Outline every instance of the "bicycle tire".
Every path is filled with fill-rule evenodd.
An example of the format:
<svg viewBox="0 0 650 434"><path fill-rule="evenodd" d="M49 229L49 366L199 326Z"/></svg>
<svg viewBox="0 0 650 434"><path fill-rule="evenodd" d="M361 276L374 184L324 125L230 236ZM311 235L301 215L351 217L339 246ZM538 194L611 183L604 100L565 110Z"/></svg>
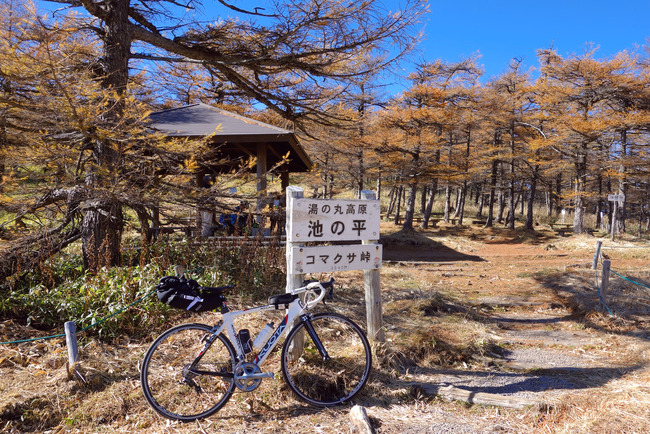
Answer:
<svg viewBox="0 0 650 434"><path fill-rule="evenodd" d="M236 353L230 341L222 334L217 335L211 345L202 356L192 372L186 370L204 348L205 344L203 340L212 328L205 324L182 324L168 329L153 342L144 357L141 369L141 385L146 400L155 411L166 418L187 422L205 418L215 413L227 403L235 388L233 373L236 362Z"/></svg>
<svg viewBox="0 0 650 434"><path fill-rule="evenodd" d="M333 313L317 313L298 323L290 332L283 346L281 356L281 368L285 381L294 394L302 400L317 407L328 407L347 403L359 393L368 380L372 363L372 356L369 342L361 328L347 317ZM327 360L322 357L313 338L308 331L308 323L312 326L315 332L329 356ZM303 344L299 343L302 338Z"/></svg>

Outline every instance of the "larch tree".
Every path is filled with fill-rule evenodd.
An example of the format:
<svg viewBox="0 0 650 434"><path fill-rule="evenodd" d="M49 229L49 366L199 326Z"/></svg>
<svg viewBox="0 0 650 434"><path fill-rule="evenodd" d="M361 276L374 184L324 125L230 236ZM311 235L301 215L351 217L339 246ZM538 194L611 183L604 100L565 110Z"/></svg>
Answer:
<svg viewBox="0 0 650 434"><path fill-rule="evenodd" d="M643 69L636 58L626 53L621 53L607 62L613 70L609 89L603 89L607 96L610 115L614 122L614 126L609 132L607 144L608 153L601 156L603 168L614 177L617 184L614 188L615 192L625 197L621 204L620 211L616 205L610 212L617 211L619 215L612 215L611 220L616 226L613 232L626 231L626 216L629 188L630 183L634 184L639 168L643 167L639 155L645 147L643 140L644 134L650 124L650 109L647 98L650 87L648 80L648 71ZM601 194L596 218L600 218L600 209L605 194Z"/></svg>
<svg viewBox="0 0 650 434"><path fill-rule="evenodd" d="M388 10L381 1L345 2L329 0L275 1L262 7L243 8L226 0L218 0L224 11L223 19L213 22L202 21L199 12L203 5L201 1L141 0L50 0L81 12L76 18L78 33L94 36L99 43L99 55L91 68L103 93L103 111L92 126L86 123L75 128L84 142L84 189L94 197L85 201L81 227L85 262L91 269L99 265L98 258L106 258L108 265L119 264L124 202L110 188L125 171L122 134L112 134L130 118L126 114L131 103L132 63L137 60L182 63L191 62L205 68L216 87L236 88L247 98L262 104L300 127L307 121L328 122L327 106L340 95L351 81L388 65L410 50L417 40L416 24L427 8L425 1L411 0L405 1L401 10Z"/></svg>
<svg viewBox="0 0 650 434"><path fill-rule="evenodd" d="M574 212L573 229L575 233L584 233L586 229L585 222L585 212L590 199L589 183L594 175L590 171L590 158L596 158L594 154L600 138L615 125L609 101L610 90L614 87L614 76L621 73L623 66L617 62L597 61L594 57L594 50L580 56L574 56L564 59L552 50L541 50L539 54L542 74L546 77L544 99L540 101L540 106L555 118L553 139L555 148L561 152L563 158L569 158L573 167L573 191L570 197Z"/></svg>
<svg viewBox="0 0 650 434"><path fill-rule="evenodd" d="M475 88L482 72L476 64L475 59L468 59L459 63L449 64L439 61L421 64L410 77L412 85L395 104L389 108L384 120L386 126L392 128L399 133L380 147L381 151L398 161L400 170L408 185L408 191L406 199L406 211L403 227L411 230L415 208L416 190L424 182L434 182L429 201L425 206L423 226L426 227L429 219L433 197L439 177L446 179L448 184L454 180L461 180L461 186L468 171L469 157L468 153L471 145L472 113L475 96ZM457 156L455 149L462 142L463 151ZM444 160L447 167L443 169L440 162ZM446 155L441 157L442 149L446 149ZM446 203L450 203L448 192ZM448 207L445 218L449 218Z"/></svg>
<svg viewBox="0 0 650 434"><path fill-rule="evenodd" d="M14 222L20 224L24 219L31 218L37 229L5 252L0 268L0 277L6 277L21 267L28 267L40 256L47 256L79 238L83 234L82 219L83 211L94 207L103 200L98 194L94 201L89 200L88 189L76 188L69 183L70 178L83 179L82 167L95 164L83 151L77 152L71 144L79 140L84 148L87 144L83 136L110 134L101 120L112 108L112 99L103 94L95 74L95 62L98 47L81 32L72 19L66 18L57 23L45 23L37 19L34 7L11 4L2 6L0 25L3 36L0 50L3 87L1 102L5 143L12 148L4 157L10 162L14 172L8 176L12 189L21 187L29 199L17 202L9 194L3 198L3 206L15 214ZM46 210L51 215L61 215L60 220L46 224L44 219L32 215L38 210ZM118 129L133 117L130 111L111 127ZM20 181L26 178L35 181L31 191L24 191L29 184ZM121 219L119 212L114 218Z"/></svg>
<svg viewBox="0 0 650 434"><path fill-rule="evenodd" d="M501 155L499 159L507 164L508 169L508 214L506 220L507 228L515 229L515 202L518 195L523 202L527 187L528 192L526 228L533 229L532 205L534 200L540 167L535 155L527 145L530 140L544 134L541 128L533 123L532 116L536 108L532 96L530 78L528 73L521 71L521 60L513 59L510 64L508 70L488 85L489 93L494 100L489 104L490 109L488 116L495 135L500 138L499 144L504 147L496 152ZM521 174L525 168L531 173L525 177Z"/></svg>

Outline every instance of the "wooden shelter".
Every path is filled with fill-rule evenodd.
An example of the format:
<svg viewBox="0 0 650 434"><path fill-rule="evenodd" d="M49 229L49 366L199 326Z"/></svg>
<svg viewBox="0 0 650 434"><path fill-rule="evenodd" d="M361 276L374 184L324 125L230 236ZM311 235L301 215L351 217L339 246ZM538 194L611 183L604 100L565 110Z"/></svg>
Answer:
<svg viewBox="0 0 650 434"><path fill-rule="evenodd" d="M303 172L311 170L313 164L293 132L249 118L204 104L199 103L152 113L149 117L151 127L171 137L190 137L202 138L213 134L213 143L229 161L243 161L252 156L257 158L257 191L260 196L266 194L267 182L267 170L279 162L288 154L288 162L280 168L283 193L289 184L289 172ZM212 168L215 172L230 170L230 166ZM203 174L197 174L197 182L201 182Z"/></svg>

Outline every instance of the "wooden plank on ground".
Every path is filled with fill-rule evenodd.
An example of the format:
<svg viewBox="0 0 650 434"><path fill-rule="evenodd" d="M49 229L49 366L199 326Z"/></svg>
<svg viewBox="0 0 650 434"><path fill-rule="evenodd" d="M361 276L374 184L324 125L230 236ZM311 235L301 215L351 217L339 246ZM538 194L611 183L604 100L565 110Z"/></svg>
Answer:
<svg viewBox="0 0 650 434"><path fill-rule="evenodd" d="M473 404L490 405L518 409L524 409L529 407L542 408L544 404L539 401L518 397L501 395L462 389L451 386L439 386L434 384L424 383L410 383L409 385L416 388L427 395L437 395L445 399L463 401Z"/></svg>

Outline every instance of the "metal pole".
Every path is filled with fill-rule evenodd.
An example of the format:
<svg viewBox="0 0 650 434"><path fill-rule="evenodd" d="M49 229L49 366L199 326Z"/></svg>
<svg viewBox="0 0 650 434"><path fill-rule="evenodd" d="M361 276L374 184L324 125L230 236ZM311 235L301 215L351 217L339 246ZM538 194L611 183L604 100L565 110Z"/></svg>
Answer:
<svg viewBox="0 0 650 434"><path fill-rule="evenodd" d="M73 321L65 322L64 327L66 338L66 345L68 350L69 364L70 370L78 360L78 349L76 337L76 326Z"/></svg>
<svg viewBox="0 0 650 434"><path fill-rule="evenodd" d="M597 242L597 246L593 261L592 269L597 269L602 244L602 240L598 240Z"/></svg>

